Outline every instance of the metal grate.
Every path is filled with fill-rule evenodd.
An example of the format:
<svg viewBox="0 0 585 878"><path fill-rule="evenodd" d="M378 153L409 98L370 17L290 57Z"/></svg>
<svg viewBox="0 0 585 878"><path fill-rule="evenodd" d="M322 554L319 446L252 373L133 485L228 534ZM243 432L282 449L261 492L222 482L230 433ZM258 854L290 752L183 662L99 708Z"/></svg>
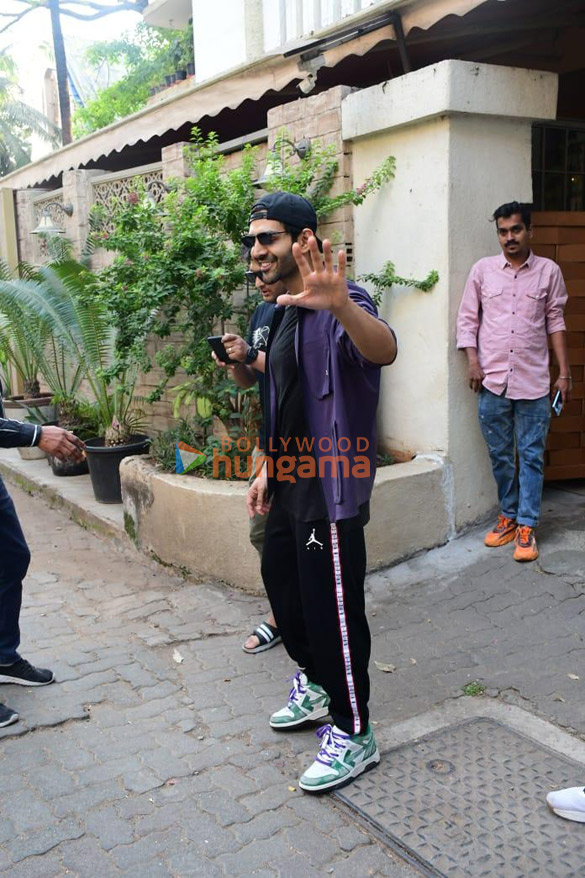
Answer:
<svg viewBox="0 0 585 878"><path fill-rule="evenodd" d="M557 817L549 811L545 801L546 793L551 789L585 783L585 767L490 719L481 718L455 725L386 753L379 767L335 795L376 831L392 849L419 866L424 875L457 878L572 878L585 874L585 846L584 827Z"/></svg>

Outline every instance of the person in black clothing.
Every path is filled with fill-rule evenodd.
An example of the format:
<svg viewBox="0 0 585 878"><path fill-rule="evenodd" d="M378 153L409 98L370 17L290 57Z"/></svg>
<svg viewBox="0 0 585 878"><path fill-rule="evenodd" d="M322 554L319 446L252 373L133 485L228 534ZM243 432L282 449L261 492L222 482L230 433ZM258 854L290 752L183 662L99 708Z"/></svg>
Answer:
<svg viewBox="0 0 585 878"><path fill-rule="evenodd" d="M298 667L286 706L270 715L270 726L281 733L330 715L332 720L317 731L321 744L318 756L299 779L300 789L315 794L340 787L379 763L380 757L369 718L369 663L371 641L365 612L364 585L366 566L364 531L375 472L376 414L382 366L393 363L397 350L395 334L379 316L369 294L346 278L346 256L341 250L335 268L330 241L317 239L317 214L309 201L291 192L271 192L262 197L252 208L248 234L241 239L259 265L265 283L283 282L288 292L278 297L266 353L266 463L247 495L249 514L268 514L262 564L263 579L286 650Z"/></svg>
<svg viewBox="0 0 585 878"><path fill-rule="evenodd" d="M253 312L246 340L232 333L225 334L222 339L231 359L240 361L237 366L223 364L213 355L217 364L224 366L231 374L236 384L244 389L258 384L262 419L257 446L254 450L252 471L250 483L256 478L255 467L258 450L263 448L265 400L264 378L265 364L265 354L276 298L287 290L282 284L267 285L263 281L260 273L253 264L247 275L248 282L254 281L256 288L264 300ZM272 611L266 621L257 626L243 644L243 650L249 654L259 653L271 648L282 641ZM266 517L261 515L254 515L250 520L250 542L262 558Z"/></svg>
<svg viewBox="0 0 585 878"><path fill-rule="evenodd" d="M0 476L0 683L10 683L26 686L43 686L54 682L53 671L34 667L19 655L20 636L19 621L22 597L22 582L29 567L30 553L14 505ZM2 389L0 385L0 448L38 446L48 453L62 459L72 458L79 461L83 456L83 443L74 434L55 426L40 426L4 418L2 399ZM15 722L19 719L18 713L0 703L0 728Z"/></svg>

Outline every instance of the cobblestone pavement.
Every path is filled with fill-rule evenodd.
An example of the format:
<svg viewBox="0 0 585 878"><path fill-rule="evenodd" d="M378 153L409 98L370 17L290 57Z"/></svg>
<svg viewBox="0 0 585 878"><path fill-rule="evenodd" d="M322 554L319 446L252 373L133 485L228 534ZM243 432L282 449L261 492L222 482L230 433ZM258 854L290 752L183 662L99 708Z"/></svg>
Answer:
<svg viewBox="0 0 585 878"><path fill-rule="evenodd" d="M0 731L0 768L4 789L0 827L0 875L12 878L108 878L112 876L159 878L291 878L334 874L338 878L414 878L418 874L363 831L332 797L308 797L297 789L297 778L318 747L311 730L281 736L268 727L267 715L282 704L293 669L281 647L254 657L241 652L242 638L264 614L264 602L218 586L192 583L92 535L36 499L11 488L34 556L26 584L22 652L29 660L55 669L58 684L35 690L4 686L0 698L19 711L21 722ZM513 563L511 548L484 550L480 529L455 542L369 578L369 603L373 636L373 660L396 669L389 673L372 665L372 710L381 744L388 726L461 695L461 687L475 679L487 685L488 696L514 702L585 738L585 625L585 495L549 490L541 530L541 559L531 566Z"/></svg>
<svg viewBox="0 0 585 878"><path fill-rule="evenodd" d="M21 722L0 731L0 766L3 788L0 827L0 875L9 878L109 878L115 876L150 878L291 878L333 874L339 878L412 878L416 874L360 829L329 797L310 798L297 790L297 778L319 747L312 730L280 736L268 727L267 715L282 704L293 668L280 647L260 656L246 656L240 648L244 637L265 612L264 602L220 587L187 582L129 552L121 552L35 499L11 488L33 555L22 616L22 653L32 662L54 668L58 682L42 689L2 686L1 699L20 712Z"/></svg>

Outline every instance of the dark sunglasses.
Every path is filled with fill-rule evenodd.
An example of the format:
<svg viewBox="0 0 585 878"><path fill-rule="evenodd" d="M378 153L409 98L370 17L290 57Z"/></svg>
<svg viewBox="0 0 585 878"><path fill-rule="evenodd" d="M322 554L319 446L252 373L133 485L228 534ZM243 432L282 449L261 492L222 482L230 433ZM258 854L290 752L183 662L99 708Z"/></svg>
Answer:
<svg viewBox="0 0 585 878"><path fill-rule="evenodd" d="M259 271L250 270L246 270L245 273L246 280L250 283L254 283L256 279L262 277L262 272L258 270Z"/></svg>
<svg viewBox="0 0 585 878"><path fill-rule="evenodd" d="M285 234L290 234L286 231L268 231L253 235L250 234L242 236L241 241L242 245L250 250L252 249L256 241L257 240L261 245L266 246L272 244L277 236Z"/></svg>

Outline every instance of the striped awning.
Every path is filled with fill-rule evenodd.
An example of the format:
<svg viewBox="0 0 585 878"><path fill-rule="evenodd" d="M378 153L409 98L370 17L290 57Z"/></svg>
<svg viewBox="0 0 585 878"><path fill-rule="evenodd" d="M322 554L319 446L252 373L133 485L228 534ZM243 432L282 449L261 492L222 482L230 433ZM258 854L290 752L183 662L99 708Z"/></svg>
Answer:
<svg viewBox="0 0 585 878"><path fill-rule="evenodd" d="M0 188L21 189L38 186L67 170L81 168L132 145L180 128L188 123L196 124L201 118L217 116L224 109L234 109L247 100L257 100L270 91L278 92L304 76L298 66L299 54L288 57L278 54L223 73L220 77L186 88L155 103L128 117L62 148L0 179ZM400 12L405 36L414 28L427 29L448 15L463 15L481 4L486 0L388 0L387 4L377 4L374 8L377 15L384 11ZM325 67L333 67L349 55L363 56L382 41L397 39L393 26L388 24L373 31L322 51ZM347 28L348 22L346 18L337 29ZM336 28L331 28L327 33L334 33Z"/></svg>

